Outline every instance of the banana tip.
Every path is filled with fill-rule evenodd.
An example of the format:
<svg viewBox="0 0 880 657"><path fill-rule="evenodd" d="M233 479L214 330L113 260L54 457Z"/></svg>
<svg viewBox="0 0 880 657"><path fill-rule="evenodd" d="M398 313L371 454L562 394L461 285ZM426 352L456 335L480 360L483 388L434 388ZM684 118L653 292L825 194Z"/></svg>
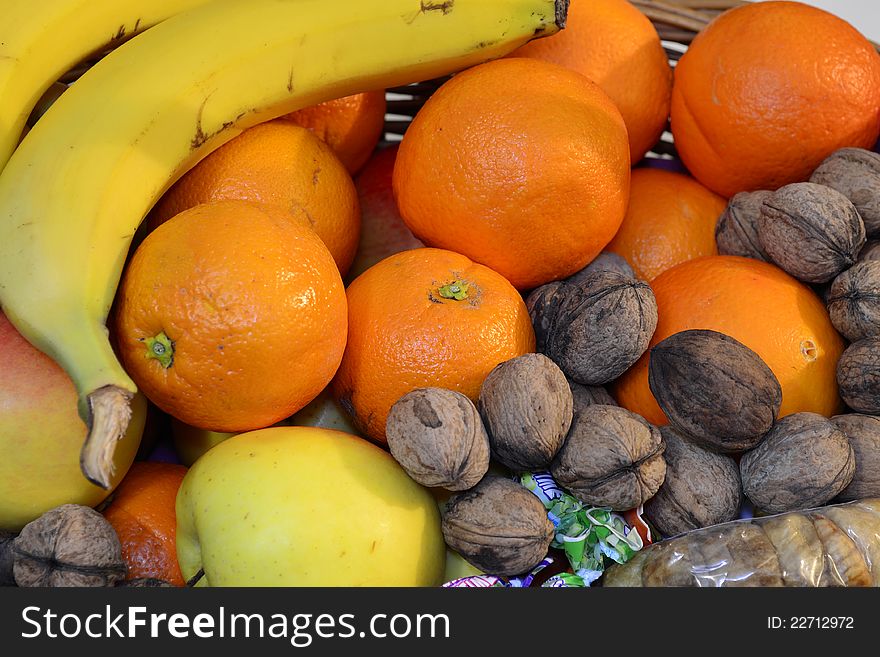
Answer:
<svg viewBox="0 0 880 657"><path fill-rule="evenodd" d="M556 26L560 29L564 29L566 25L567 16L570 0L555 0L555 20Z"/></svg>

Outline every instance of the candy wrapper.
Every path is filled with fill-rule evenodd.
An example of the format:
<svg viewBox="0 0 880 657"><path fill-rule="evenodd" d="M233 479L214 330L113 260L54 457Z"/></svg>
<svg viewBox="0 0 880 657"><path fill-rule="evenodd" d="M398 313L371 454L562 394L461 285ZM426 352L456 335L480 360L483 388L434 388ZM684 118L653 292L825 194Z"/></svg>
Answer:
<svg viewBox="0 0 880 657"><path fill-rule="evenodd" d="M562 551L561 558L567 562L573 572L558 572L565 569L564 563L549 555L525 576L509 578L485 575L462 578L442 585L449 588L506 587L516 588L536 585L539 573L553 565L556 572L541 583L541 587L588 587L601 576L607 567L613 563L627 563L644 545L643 536L619 515L606 508L587 506L560 488L548 472L523 473L517 480L541 500L556 531L550 547ZM635 517L641 519L637 509Z"/></svg>

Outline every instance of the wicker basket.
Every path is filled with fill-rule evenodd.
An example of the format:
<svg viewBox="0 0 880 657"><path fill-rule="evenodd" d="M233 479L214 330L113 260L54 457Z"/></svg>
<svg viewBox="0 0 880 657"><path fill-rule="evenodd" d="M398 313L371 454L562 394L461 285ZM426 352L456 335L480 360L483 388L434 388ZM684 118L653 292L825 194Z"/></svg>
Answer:
<svg viewBox="0 0 880 657"><path fill-rule="evenodd" d="M672 66L676 63L698 32L723 11L748 3L742 0L629 0L632 4L643 12L652 22L657 30ZM389 89L385 139L386 143L399 141L416 112L428 98L449 77L445 77L408 86ZM675 157L675 151L670 134L667 130L649 155Z"/></svg>

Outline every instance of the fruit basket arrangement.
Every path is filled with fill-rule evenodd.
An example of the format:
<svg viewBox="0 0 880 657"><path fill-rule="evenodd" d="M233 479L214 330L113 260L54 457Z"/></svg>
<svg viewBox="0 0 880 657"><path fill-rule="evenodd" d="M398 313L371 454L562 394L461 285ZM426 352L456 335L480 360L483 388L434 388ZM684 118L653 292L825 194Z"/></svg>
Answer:
<svg viewBox="0 0 880 657"><path fill-rule="evenodd" d="M799 3L674 0L345 1L345 13L315 1L174 0L118 3L58 0L0 51L52 43L41 77L0 57L5 137L0 146L0 358L0 584L24 586L877 586L880 581L880 172L880 58L874 45L841 19ZM85 11L82 31L58 47L55 23ZM15 1L22 18L38 13Z"/></svg>

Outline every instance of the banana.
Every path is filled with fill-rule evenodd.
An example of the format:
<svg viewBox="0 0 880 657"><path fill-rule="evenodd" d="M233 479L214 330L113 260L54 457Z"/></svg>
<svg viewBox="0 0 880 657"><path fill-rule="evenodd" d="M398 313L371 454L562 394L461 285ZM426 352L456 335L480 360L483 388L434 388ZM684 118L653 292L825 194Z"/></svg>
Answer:
<svg viewBox="0 0 880 657"><path fill-rule="evenodd" d="M205 3L212 0L38 0L3 0L3 21L0 27L0 171L4 167L19 141L27 119L43 93L68 70L89 56L116 45L123 40L179 12Z"/></svg>
<svg viewBox="0 0 880 657"><path fill-rule="evenodd" d="M0 306L27 339L58 362L72 378L80 398L80 413L90 428L80 459L85 476L98 485L107 487L115 443L127 427L129 399L137 389L113 354L105 324L134 231L160 195L199 160L252 125L331 98L439 77L503 55L536 36L554 34L564 23L569 0L305 0L218 0L171 17L114 50L90 69L55 102L22 142L0 176Z"/></svg>

